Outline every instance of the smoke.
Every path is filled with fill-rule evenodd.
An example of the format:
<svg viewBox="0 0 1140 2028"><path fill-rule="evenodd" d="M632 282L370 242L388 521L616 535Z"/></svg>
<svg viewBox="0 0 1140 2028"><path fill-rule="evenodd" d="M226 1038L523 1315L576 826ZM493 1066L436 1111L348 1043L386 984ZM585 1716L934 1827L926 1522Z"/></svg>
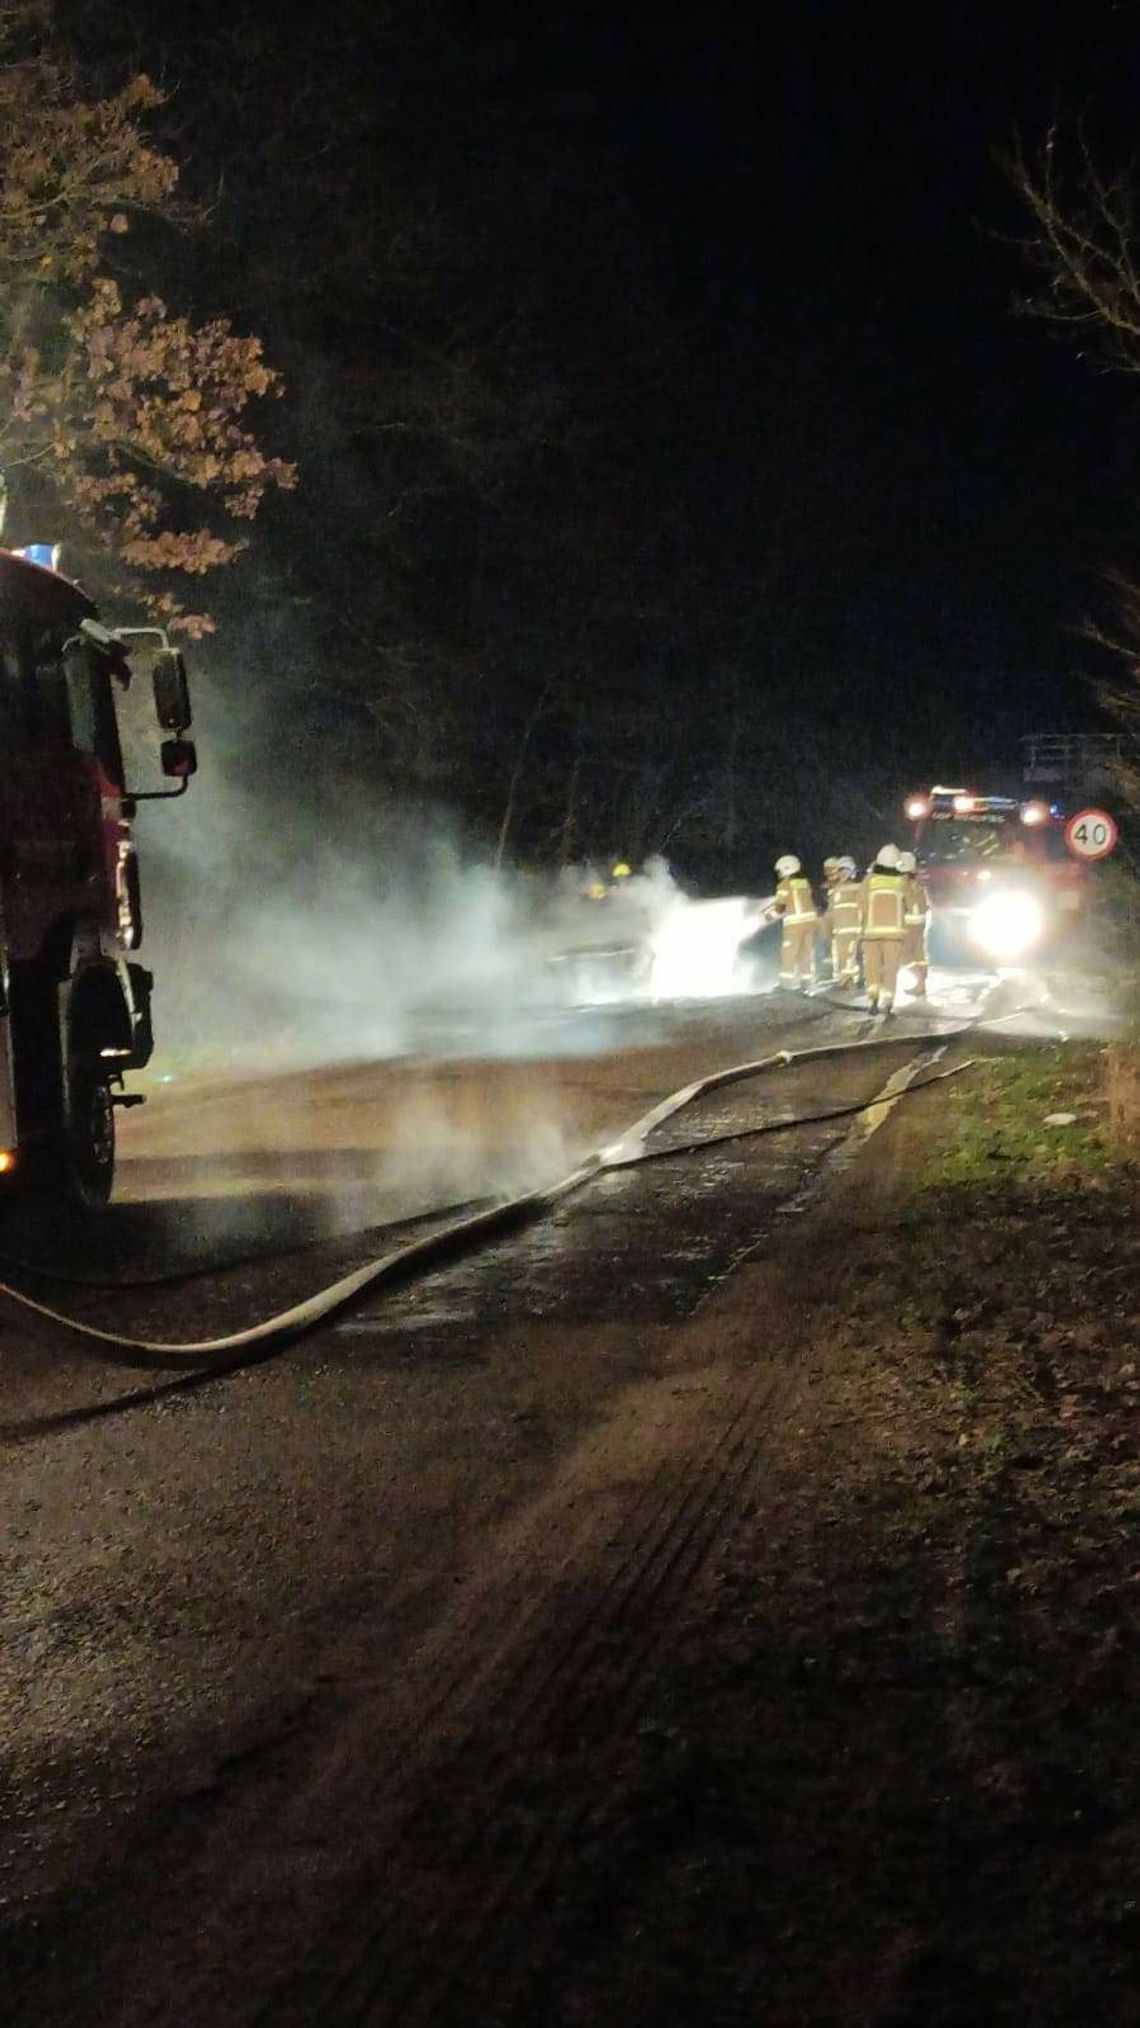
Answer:
<svg viewBox="0 0 1140 2028"><path fill-rule="evenodd" d="M573 1164L574 1136L556 1080L536 1058L558 1052L552 1025L571 983L550 959L540 933L549 912L549 885L498 872L471 852L447 816L367 797L358 787L323 800L318 784L293 796L248 778L217 736L202 741L201 770L184 799L142 808L139 834L145 925L142 956L156 974L154 1081L150 1104L122 1120L122 1198L180 1200L191 1224L218 1230L211 1202L264 1203L267 1194L319 1197L329 1230L547 1183ZM440 1059L532 1059L505 1085L492 1060L457 1066Z"/></svg>
<svg viewBox="0 0 1140 2028"><path fill-rule="evenodd" d="M759 982L737 967L737 947L756 925L745 901L703 902L687 898L663 860L616 880L611 868L580 866L549 877L494 867L447 811L402 803L362 783L366 757L340 775L306 770L286 752L257 694L224 692L200 676L195 703L201 769L183 798L141 806L137 828L145 928L141 957L156 973L152 1104L122 1120L123 1196L180 1201L213 1228L207 1200L260 1201L266 1192L319 1193L331 1227L539 1185L565 1173L600 1130L623 1122L592 1117L591 1080L570 1074L570 1059L651 1039L655 1004L745 989Z"/></svg>
<svg viewBox="0 0 1140 2028"><path fill-rule="evenodd" d="M574 1008L700 997L741 989L749 982L736 965L736 947L752 926L744 901L697 903L686 897L663 860L617 882L594 866L545 877L492 867L446 812L401 804L350 781L339 785L312 778L286 790L262 758L273 750L244 714L213 697L200 740L201 770L184 798L142 806L138 825L145 931L143 958L155 970L156 1072L180 1076L195 1070L249 1072L394 1057L484 1054L531 1056L584 1043L554 1034L556 1017Z"/></svg>
<svg viewBox="0 0 1140 2028"><path fill-rule="evenodd" d="M662 917L655 931L650 989L655 998L721 998L749 990L755 982L755 968L746 949L746 940L756 932L762 904L741 896L699 902L678 896Z"/></svg>
<svg viewBox="0 0 1140 2028"><path fill-rule="evenodd" d="M202 1232L268 1225L279 1232L288 1200L303 1233L310 1230L316 1200L321 1231L347 1230L485 1196L513 1195L565 1175L591 1141L593 1122L581 1094L555 1064L473 1060L465 1063L397 1062L347 1065L297 1076L177 1079L124 1122L119 1197L122 1201L177 1202L183 1215L178 1240L194 1249Z"/></svg>
<svg viewBox="0 0 1140 2028"><path fill-rule="evenodd" d="M437 1051L491 1045L506 1052L534 1046L526 1030L533 1011L557 998L557 984L534 937L536 899L529 883L502 876L470 854L456 826L440 814L373 799L357 785L322 794L319 782L289 794L245 768L216 731L202 740L201 771L183 800L142 807L138 826L145 920L144 957L156 972L155 1010L158 1053L169 1068L260 1069Z"/></svg>
<svg viewBox="0 0 1140 2028"><path fill-rule="evenodd" d="M240 828L215 824L203 851L159 868L156 935L147 943L158 974L164 1053L189 1061L270 1067L433 1052L433 1033L461 1049L498 1033L504 1049L523 1041L518 1022L540 987L517 899L489 867L462 863L455 843L416 812L403 812L386 842L340 816L336 835L314 835L310 819L290 814L292 832L266 836L259 821L244 815ZM192 893L198 880L208 888L201 898Z"/></svg>

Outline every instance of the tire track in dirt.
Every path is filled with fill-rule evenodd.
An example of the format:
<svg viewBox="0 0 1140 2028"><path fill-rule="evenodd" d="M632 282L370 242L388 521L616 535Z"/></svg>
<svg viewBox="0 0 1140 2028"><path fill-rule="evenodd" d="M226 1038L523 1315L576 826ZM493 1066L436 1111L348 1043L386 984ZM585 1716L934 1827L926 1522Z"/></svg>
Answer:
<svg viewBox="0 0 1140 2028"><path fill-rule="evenodd" d="M459 1947L440 1961L438 1932L404 1931L413 1946L401 1981L378 1990L366 1964L356 1992L339 1985L315 2020L415 2025L446 2017L447 2000L468 1986L471 1957L478 1956L481 1985L494 1990L499 2009L508 2012L535 1971L533 1955L523 1967L516 1946L591 1804L593 1788L572 1793L552 1817L537 1819L530 1838L518 1844L507 1834L487 1837L483 1826L494 1808L495 1790L512 1786L519 1757L557 1751L551 1721L574 1732L594 1768L617 1720L627 1732L642 1710L652 1684L653 1663L670 1639L669 1606L683 1595L720 1537L723 1524L751 1476L780 1385L774 1380L753 1395L711 1449L681 1472L661 1475L658 1535L644 1554L629 1553L620 1584L612 1583L584 1630L572 1671L551 1679L533 1722L499 1742L495 1760L466 1780L476 1806L450 1852L434 1851L431 1863L467 1867L478 1857L481 1880L446 1911L446 1922ZM708 1475L715 1480L716 1493L699 1497L698 1483ZM624 1650L616 1667L609 1643L620 1634Z"/></svg>
<svg viewBox="0 0 1140 2028"><path fill-rule="evenodd" d="M373 1869L372 1894L384 1900L384 1929L376 1931L372 1897L358 1897L324 1947L327 1969L276 1998L258 2019L285 2022L417 2021L465 1965L468 1954L503 1909L522 1906L517 1883L530 1869L529 1903L551 1870L587 1798L569 1798L552 1822L539 1824L521 1848L508 1829L488 1830L497 1792L511 1788L521 1756L539 1754L568 1715L598 1713L596 1731L614 1706L628 1711L628 1688L663 1637L660 1612L692 1579L755 1461L758 1434L788 1376L778 1369L740 1391L737 1376L720 1376L735 1403L728 1418L698 1452L682 1443L682 1460L671 1454L654 1471L619 1537L611 1539L611 1569L601 1578L592 1559L573 1584L574 1618L566 1629L566 1593L553 1600L547 1592L519 1624L511 1615L517 1587L505 1588L493 1628L483 1624L480 1638L493 1643L494 1665L458 1696L444 1692L416 1736L416 1794L382 1856L386 1866L405 1865L403 1892ZM425 1934L422 1886L425 1874L466 1865L478 1856L482 1879L445 1909L446 1922L463 1937L454 1959L440 1961L440 1937ZM442 1842L438 1823L453 1787L459 1784L481 1798L477 1812L456 1822ZM618 1629L636 1625L636 1639L622 1658L620 1680L600 1701L593 1694L596 1678L612 1675L611 1639ZM383 1995L377 1992L376 1953L386 1958ZM467 1721L456 1734L457 1702ZM494 1673L490 1699L483 1694L488 1673Z"/></svg>
<svg viewBox="0 0 1140 2028"><path fill-rule="evenodd" d="M384 1924L361 1939L352 1928L366 1919L363 1899L325 1948L343 1967L326 1981L303 1981L299 2011L283 2015L279 2004L262 2019L399 2024L404 2028L446 2019L451 1994L468 2006L472 1962L501 2012L532 1974L533 1957L522 1971L517 1939L530 1936L529 1919L590 1805L593 1786L570 1794L550 1818L539 1814L520 1841L509 1804L520 1766L557 1751L556 1731L572 1730L592 1766L619 1719L628 1731L652 1687L654 1661L669 1638L669 1603L681 1597L710 1553L761 1457L778 1398L789 1386L790 1371L779 1365L743 1386L738 1376L721 1376L719 1392L728 1417L698 1449L687 1443L658 1467L621 1532L619 1553L599 1589L596 1569L584 1572L575 1589L577 1610L572 1632L565 1631L565 1598L551 1603L548 1592L516 1635L513 1656L460 1740L449 1745L429 1728L417 1740L422 1790L386 1859L404 1866L402 1879L383 1888ZM452 1816L446 1799L455 1791L465 1800Z"/></svg>

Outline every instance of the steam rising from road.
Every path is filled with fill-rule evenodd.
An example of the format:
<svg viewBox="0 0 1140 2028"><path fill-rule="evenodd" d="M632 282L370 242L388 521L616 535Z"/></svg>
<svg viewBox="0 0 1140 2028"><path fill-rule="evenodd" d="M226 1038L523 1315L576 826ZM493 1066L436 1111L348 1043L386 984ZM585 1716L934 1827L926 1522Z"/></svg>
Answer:
<svg viewBox="0 0 1140 2028"><path fill-rule="evenodd" d="M664 999L696 1000L753 985L737 965L737 946L755 925L743 901L693 902L660 860L621 882L585 866L545 878L491 867L448 816L317 780L288 795L264 761L270 742L233 722L244 705L223 699L198 710L202 769L185 798L141 808L138 826L145 933L142 958L156 973L152 1104L122 1120L124 1196L232 1199L297 1189L324 1193L331 1224L355 1217L367 1199L378 1217L553 1180L590 1142L594 1122L573 1059L654 1040L670 1018L653 1010Z"/></svg>
<svg viewBox="0 0 1140 2028"><path fill-rule="evenodd" d="M155 968L158 1054L170 1067L267 1068L414 1055L551 1053L553 1020L573 1007L719 995L746 987L736 948L754 924L742 899L702 904L688 899L662 861L594 900L587 898L596 870L576 868L555 879L497 871L465 849L453 825L430 811L369 808L360 798L314 812L257 809L247 790L203 761L202 773L185 799L143 812L140 824L146 960Z"/></svg>

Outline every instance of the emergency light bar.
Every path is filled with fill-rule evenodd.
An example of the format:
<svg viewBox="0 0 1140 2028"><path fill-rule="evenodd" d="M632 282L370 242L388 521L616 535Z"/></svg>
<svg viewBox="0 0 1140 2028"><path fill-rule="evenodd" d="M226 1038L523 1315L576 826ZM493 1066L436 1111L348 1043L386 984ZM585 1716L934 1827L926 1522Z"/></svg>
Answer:
<svg viewBox="0 0 1140 2028"><path fill-rule="evenodd" d="M906 800L906 815L916 822L925 817L1005 817L1020 813L1021 807L1015 798L981 795L965 788L935 785L928 794L918 795ZM1028 822L1043 821L1046 813L1044 805L1030 805L1026 808L1041 809L1041 817L1027 817Z"/></svg>
<svg viewBox="0 0 1140 2028"><path fill-rule="evenodd" d="M15 556L45 569L58 573L62 545L58 543L44 543L39 542L26 545L11 552Z"/></svg>
<svg viewBox="0 0 1140 2028"><path fill-rule="evenodd" d="M904 807L907 818L916 824L931 819L956 817L981 820L1017 818L1029 828L1045 825L1060 818L1061 806L1036 800L1021 803L1010 797L980 795L966 788L935 784L930 791L913 795L906 800Z"/></svg>

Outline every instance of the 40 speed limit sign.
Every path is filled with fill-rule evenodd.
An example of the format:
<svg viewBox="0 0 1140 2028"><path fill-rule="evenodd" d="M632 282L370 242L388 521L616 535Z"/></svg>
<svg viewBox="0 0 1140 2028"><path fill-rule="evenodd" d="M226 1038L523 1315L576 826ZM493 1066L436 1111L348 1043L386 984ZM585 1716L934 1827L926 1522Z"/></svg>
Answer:
<svg viewBox="0 0 1140 2028"><path fill-rule="evenodd" d="M1066 822L1064 840L1069 852L1083 860L1094 861L1108 856L1116 846L1118 834L1116 823L1108 813L1096 808L1087 808L1076 813Z"/></svg>

